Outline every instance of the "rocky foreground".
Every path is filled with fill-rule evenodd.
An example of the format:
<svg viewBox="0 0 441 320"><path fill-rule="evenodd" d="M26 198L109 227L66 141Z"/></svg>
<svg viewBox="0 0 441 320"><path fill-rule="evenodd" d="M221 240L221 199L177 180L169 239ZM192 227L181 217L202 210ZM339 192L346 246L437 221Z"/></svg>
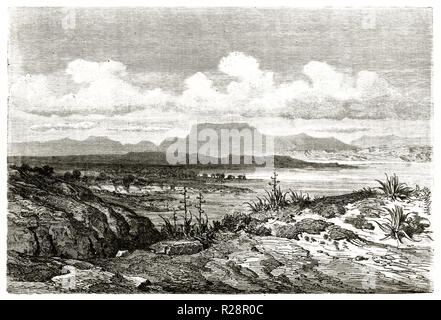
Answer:
<svg viewBox="0 0 441 320"><path fill-rule="evenodd" d="M267 211L251 214L239 213L225 217L219 224L211 245L207 248L195 239L179 240L166 240L154 227L149 220L122 206L104 201L84 187L48 177L44 178L21 173L10 177L9 186L8 243L8 292L15 293L81 292L86 293L385 293L430 292L432 287L430 272L432 260L430 217L427 194L419 189L405 200L392 200L379 193L362 191L340 196L319 198L305 206L294 204L275 212ZM393 239L382 240L385 236L379 225L388 221L384 208L400 205L413 217L412 240L404 239L402 244Z"/></svg>

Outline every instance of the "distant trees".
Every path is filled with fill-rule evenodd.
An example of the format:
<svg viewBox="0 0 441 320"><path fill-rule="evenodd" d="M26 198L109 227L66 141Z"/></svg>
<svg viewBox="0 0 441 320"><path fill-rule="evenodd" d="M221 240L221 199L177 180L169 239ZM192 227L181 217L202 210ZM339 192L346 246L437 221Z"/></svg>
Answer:
<svg viewBox="0 0 441 320"><path fill-rule="evenodd" d="M134 176L130 174L125 176L124 175L123 181L122 179L123 185L126 189L128 193L130 190L130 186L135 180L135 176Z"/></svg>
<svg viewBox="0 0 441 320"><path fill-rule="evenodd" d="M64 180L70 181L71 179L72 181L72 177L73 177L71 172L70 171L66 171L64 174Z"/></svg>
<svg viewBox="0 0 441 320"><path fill-rule="evenodd" d="M80 171L76 169L75 168L72 172L72 176L74 180L79 180L79 179L81 176L81 171Z"/></svg>
<svg viewBox="0 0 441 320"><path fill-rule="evenodd" d="M42 176L48 177L52 176L54 172L54 168L48 165L45 165L41 167L35 166L36 167L31 167L27 164L23 164L20 166L12 165L11 168L15 169L22 173L35 173Z"/></svg>
<svg viewBox="0 0 441 320"><path fill-rule="evenodd" d="M80 180L82 174L80 170L74 169L72 172L68 171L67 170L64 174L64 180L69 181L76 181Z"/></svg>
<svg viewBox="0 0 441 320"><path fill-rule="evenodd" d="M102 172L100 172L96 179L100 181L104 181L108 179L108 175L107 177L106 173Z"/></svg>
<svg viewBox="0 0 441 320"><path fill-rule="evenodd" d="M51 176L54 172L54 168L47 165L42 166L44 167L34 167L35 172L37 172L39 174L47 177Z"/></svg>

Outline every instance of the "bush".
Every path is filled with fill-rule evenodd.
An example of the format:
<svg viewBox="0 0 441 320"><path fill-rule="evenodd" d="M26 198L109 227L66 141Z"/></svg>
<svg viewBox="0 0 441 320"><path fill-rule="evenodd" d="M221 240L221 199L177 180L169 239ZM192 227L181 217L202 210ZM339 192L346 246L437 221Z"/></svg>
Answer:
<svg viewBox="0 0 441 320"><path fill-rule="evenodd" d="M51 176L54 172L54 168L47 165L42 166L44 167L35 167L33 170L40 175L47 177Z"/></svg>
<svg viewBox="0 0 441 320"><path fill-rule="evenodd" d="M290 193L291 202L292 204L296 204L300 206L300 208L304 208L311 204L312 203L312 199L310 197L308 193L304 194L301 191L297 193L290 189L289 191Z"/></svg>
<svg viewBox="0 0 441 320"><path fill-rule="evenodd" d="M124 187L125 187L127 191L128 193L130 189L130 185L135 181L135 177L134 176L130 174L131 175L124 176L123 180L122 181Z"/></svg>
<svg viewBox="0 0 441 320"><path fill-rule="evenodd" d="M72 180L73 176L71 172L70 171L66 171L64 174L64 178L67 182L68 181Z"/></svg>
<svg viewBox="0 0 441 320"><path fill-rule="evenodd" d="M79 180L79 179L81 176L81 171L80 171L76 169L72 171L72 176L74 180Z"/></svg>

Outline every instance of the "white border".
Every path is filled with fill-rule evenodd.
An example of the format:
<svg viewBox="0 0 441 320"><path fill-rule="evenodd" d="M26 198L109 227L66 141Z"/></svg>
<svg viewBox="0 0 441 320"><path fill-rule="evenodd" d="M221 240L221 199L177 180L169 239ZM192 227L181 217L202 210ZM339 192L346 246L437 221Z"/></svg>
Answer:
<svg viewBox="0 0 441 320"><path fill-rule="evenodd" d="M441 273L434 272L441 269L440 253L439 255L440 243L441 221L440 202L436 195L441 194L440 186L437 182L440 177L440 163L441 159L438 151L440 146L441 126L437 125L441 121L439 112L435 112L432 127L434 147L433 178L434 182L432 211L435 246L435 258L433 269L434 293L426 294L265 294L216 295L204 294L51 294L18 295L8 294L6 290L6 262L7 204L6 193L7 117L7 98L8 94L7 69L8 7L28 6L113 7L143 6L164 7L261 7L298 7L305 8L328 7L352 7L356 8L367 7L429 7L433 8L433 73L432 92L435 111L440 102L440 91L434 88L441 89L440 76L440 65L436 58L441 57L440 42L441 22L441 7L438 0L411 1L407 0L359 0L355 1L329 0L300 0L293 2L282 0L262 0L258 2L250 0L214 0L210 1L194 0L153 0L149 1L133 0L114 0L110 1L82 0L61 1L57 0L18 0L14 1L6 1L6 5L3 5L0 15L0 20L2 24L1 42L1 53L3 57L1 66L1 84L2 96L0 112L0 142L0 216L0 299L40 300L45 299L61 300L66 299L72 300L85 299L94 300L101 299L112 300L116 299L129 300L193 300L197 299L208 300L224 299L229 300L259 299L270 300L286 300L290 299L303 300L315 299L322 300L328 299L333 300L347 299L364 300L383 299L387 300L392 299L441 299Z"/></svg>

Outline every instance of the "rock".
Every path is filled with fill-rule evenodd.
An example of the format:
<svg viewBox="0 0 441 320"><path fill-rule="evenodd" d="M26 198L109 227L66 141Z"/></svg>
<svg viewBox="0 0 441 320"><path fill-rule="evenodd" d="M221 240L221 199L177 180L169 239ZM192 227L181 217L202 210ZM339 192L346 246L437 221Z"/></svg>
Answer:
<svg viewBox="0 0 441 320"><path fill-rule="evenodd" d="M120 257L125 257L129 255L129 251L127 250L121 250L117 252L116 256L117 258Z"/></svg>
<svg viewBox="0 0 441 320"><path fill-rule="evenodd" d="M355 261L361 261L368 260L368 258L361 256L356 256L355 259Z"/></svg>
<svg viewBox="0 0 441 320"><path fill-rule="evenodd" d="M275 232L275 236L285 238L299 240L299 235L303 233L314 234L319 234L327 229L326 228L332 225L332 223L329 223L323 220L318 220L310 218L306 218L297 222L293 224L276 225L274 228Z"/></svg>
<svg viewBox="0 0 441 320"><path fill-rule="evenodd" d="M42 257L28 256L14 251L8 250L7 255L7 274L14 280L28 282L44 282L49 280L53 277L61 274L63 264L57 261Z"/></svg>
<svg viewBox="0 0 441 320"><path fill-rule="evenodd" d="M55 178L47 178L39 176L14 175L10 178L8 195L9 207L7 218L8 224L8 249L28 255L49 257L54 256L76 259L85 259L99 257L114 257L120 247L129 249L144 248L162 238L149 219L138 215L130 209L114 203L108 203L93 194L88 188L72 183L60 182Z"/></svg>
<svg viewBox="0 0 441 320"><path fill-rule="evenodd" d="M270 229L263 225L260 221L256 220L253 219L248 225L245 230L248 233L260 236L270 236L271 234L271 229Z"/></svg>
<svg viewBox="0 0 441 320"><path fill-rule="evenodd" d="M351 240L360 238L353 232L353 231L342 228L341 227L336 225L333 225L329 227L328 232L329 238L332 240Z"/></svg>
<svg viewBox="0 0 441 320"><path fill-rule="evenodd" d="M154 244L149 247L156 253L171 255L188 255L195 254L203 250L202 243L197 240L178 240L174 241L170 240L168 241L162 241Z"/></svg>
<svg viewBox="0 0 441 320"><path fill-rule="evenodd" d="M76 268L72 266L64 266L62 269L62 275L56 276L51 279L55 283L56 287L66 291L76 290Z"/></svg>
<svg viewBox="0 0 441 320"><path fill-rule="evenodd" d="M336 204L332 204L330 205L323 206L320 208L316 210L318 210L317 213L326 218L332 218L336 216L342 215L346 212L345 211L344 207L340 206Z"/></svg>
<svg viewBox="0 0 441 320"><path fill-rule="evenodd" d="M355 217L348 217L344 219L345 223L348 223L354 226L355 228L363 230L364 229L370 230L374 230L375 229L374 225L366 220L363 215L359 215Z"/></svg>

